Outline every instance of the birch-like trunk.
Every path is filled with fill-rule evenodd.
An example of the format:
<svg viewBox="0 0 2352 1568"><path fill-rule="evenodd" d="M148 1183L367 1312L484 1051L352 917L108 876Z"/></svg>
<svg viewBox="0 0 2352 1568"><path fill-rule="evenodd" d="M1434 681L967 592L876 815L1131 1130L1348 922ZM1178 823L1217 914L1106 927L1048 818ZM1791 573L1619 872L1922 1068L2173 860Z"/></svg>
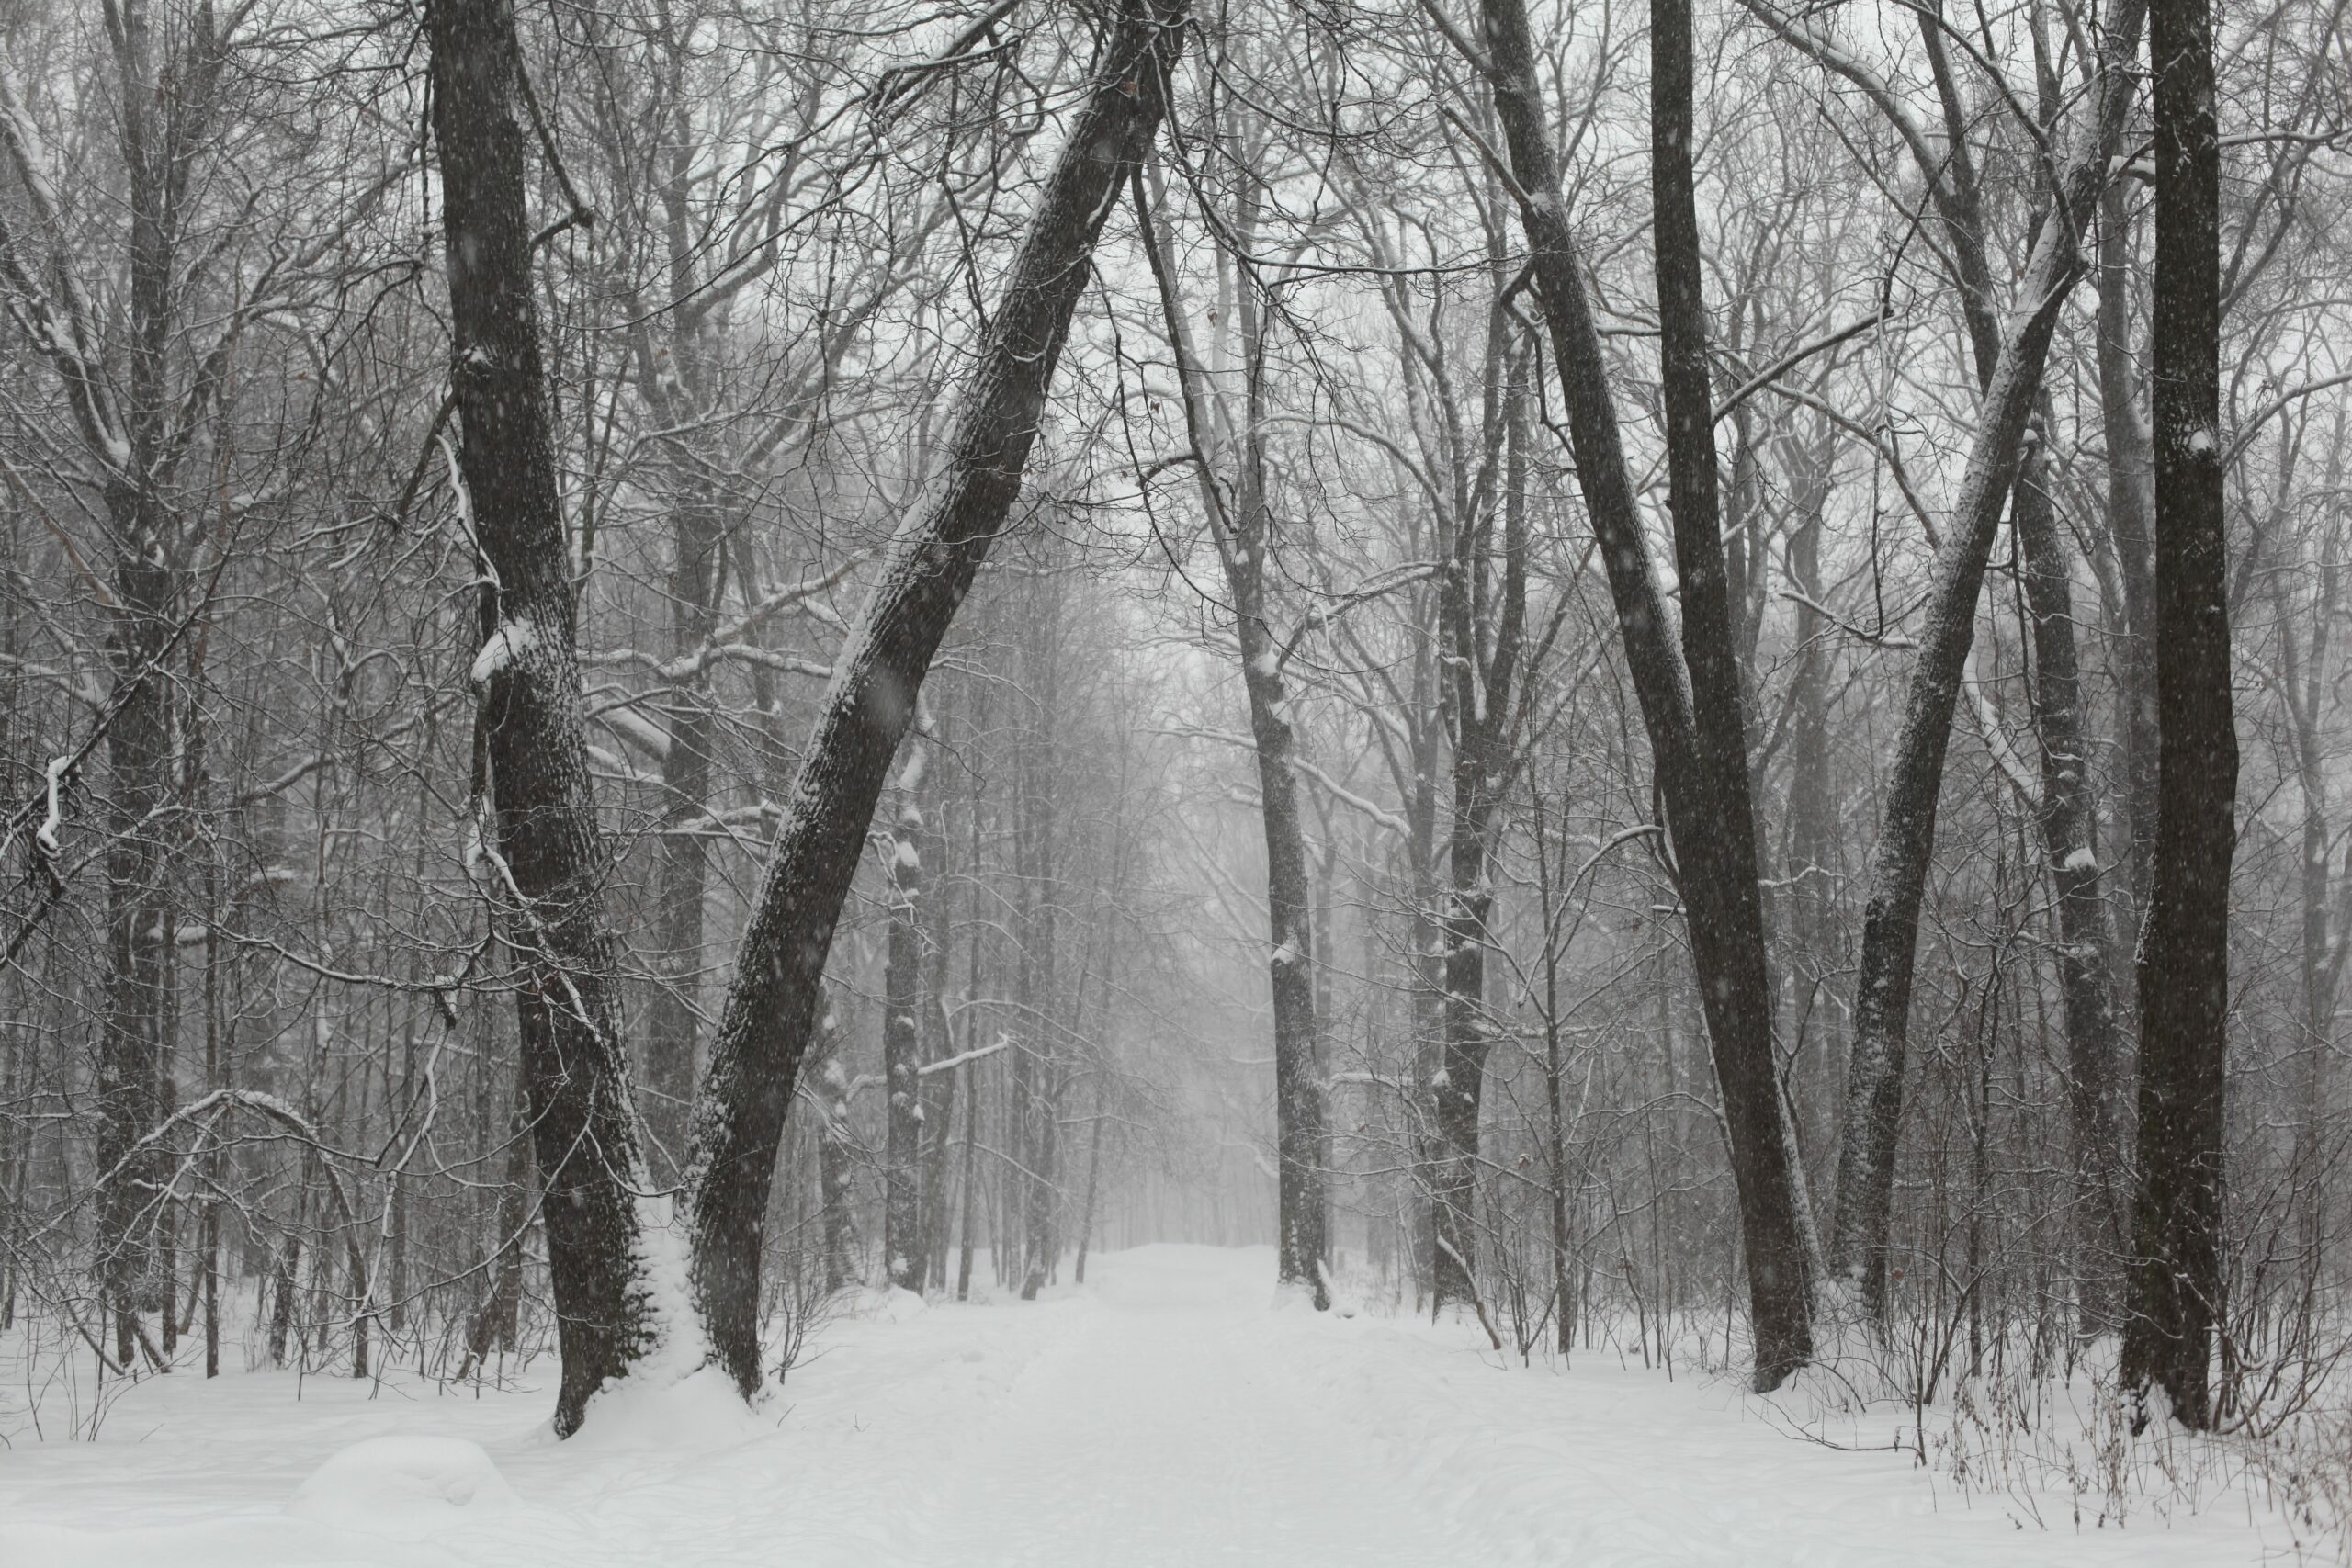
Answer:
<svg viewBox="0 0 2352 1568"><path fill-rule="evenodd" d="M886 1275L893 1286L921 1293L928 1258L922 1232L921 1149L925 1111L919 1072L923 1037L924 884L922 849L927 834L919 793L926 753L918 748L900 773L894 830L886 840L888 915L883 1008L883 1061L886 1103L884 1253Z"/></svg>

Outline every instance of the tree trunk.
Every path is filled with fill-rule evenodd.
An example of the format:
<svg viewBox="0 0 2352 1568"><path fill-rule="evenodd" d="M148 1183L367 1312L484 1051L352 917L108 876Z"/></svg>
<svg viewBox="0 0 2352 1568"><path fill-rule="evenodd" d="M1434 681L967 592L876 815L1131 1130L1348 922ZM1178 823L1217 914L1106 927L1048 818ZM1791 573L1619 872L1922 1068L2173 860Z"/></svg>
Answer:
<svg viewBox="0 0 2352 1568"><path fill-rule="evenodd" d="M971 1063L958 1070L975 1077L967 1088L965 1135L961 1166L960 1198L958 1222L958 1261L955 1297L959 1303L968 1300L975 1257L974 1220L978 1195L977 1157L981 1106L977 1076L980 1064Z"/></svg>
<svg viewBox="0 0 2352 1568"><path fill-rule="evenodd" d="M1238 317L1247 407L1238 422L1215 402L1179 305L1168 260L1151 226L1148 193L1140 177L1134 183L1147 253L1159 285L1164 321L1176 363L1203 505L1232 601L1237 649L1250 722L1267 862L1269 967L1277 1125L1278 1282L1309 1292L1319 1311L1329 1304L1322 1269L1327 1251L1324 1159L1326 1109L1319 1074L1314 902L1294 765L1298 741L1290 713L1280 635L1272 624L1267 577L1273 534L1264 443L1264 343L1257 286L1240 288ZM1255 206L1246 197L1233 225L1245 247L1255 231Z"/></svg>
<svg viewBox="0 0 2352 1568"><path fill-rule="evenodd" d="M2125 1244L2123 1143L2118 1034L2107 962L2108 942L2090 782L2090 751L2085 730L2075 637L2070 562L2045 479L2045 446L2036 434L2023 454L2011 512L2022 550L2034 661L2033 705L2041 756L2040 828L2057 904L2060 968L2068 1052L2068 1100L2075 1175L2080 1282L2085 1322L2095 1329L2113 1325L2119 1262Z"/></svg>
<svg viewBox="0 0 2352 1568"><path fill-rule="evenodd" d="M1094 1222L1101 1164L1102 1126L1107 1114L1098 1091L1096 1110L1089 1139L1088 1172L1084 1189L1073 1277L1074 1284L1082 1285Z"/></svg>
<svg viewBox="0 0 2352 1568"><path fill-rule="evenodd" d="M848 1066L842 1057L842 1032L831 1003L824 1006L813 1050L822 1116L818 1133L819 1206L824 1290L829 1297L855 1283L855 1242L852 1210L854 1138L850 1118Z"/></svg>
<svg viewBox="0 0 2352 1568"><path fill-rule="evenodd" d="M1517 346L1514 321L1498 301L1490 318L1490 353L1503 359L1500 428L1506 447L1501 584L1488 584L1492 508L1478 507L1453 527L1448 570L1440 585L1441 706L1453 738L1444 915L1439 924L1442 955L1441 1058L1432 1098L1440 1156L1433 1185L1431 1273L1435 1303L1476 1305L1475 1215L1485 1066L1494 1041L1487 1014L1486 957L1493 904L1491 886L1498 813L1511 770L1525 610L1529 358Z"/></svg>
<svg viewBox="0 0 2352 1568"><path fill-rule="evenodd" d="M1991 374L1953 516L1936 558L1929 603L1885 790L1885 804L1864 920L1841 1141L1831 1266L1874 1315L1884 1307L1895 1156L1899 1140L1918 918L1932 855L1945 756L1974 627L1978 594L2004 506L2015 486L2028 421L2040 395L2042 370L2064 299L2081 271L2080 241L2120 143L2132 89L2130 68L2143 13L2143 0L2116 0L2105 29L2097 122L2059 181L2019 285L2020 302Z"/></svg>
<svg viewBox="0 0 2352 1568"><path fill-rule="evenodd" d="M1322 1268L1327 1253L1323 1170L1325 1103L1317 1065L1317 1023L1314 994L1312 900L1293 762L1296 741L1260 597L1260 582L1245 602L1237 592L1240 642L1261 791L1262 829L1267 850L1271 954L1267 966L1272 992L1277 1128L1278 1281L1308 1293L1318 1311L1329 1305Z"/></svg>
<svg viewBox="0 0 2352 1568"><path fill-rule="evenodd" d="M482 557L481 649L474 666L496 842L481 844L525 981L517 992L523 1071L546 1200L543 1208L562 1367L555 1419L559 1436L576 1430L591 1396L691 1325L676 1320L689 1303L666 1299L653 1255L668 1242L663 1217L639 1208L647 1190L615 998L615 953L600 895L609 863L594 809L583 736L570 549L558 503L553 449L533 300L519 52L511 0L435 0L428 13L434 135L440 155L464 504Z"/></svg>
<svg viewBox="0 0 2352 1568"><path fill-rule="evenodd" d="M926 1065L926 1079L917 1087L922 1111L921 1133L920 1243L926 1285L944 1288L948 1222L946 1210L950 1152L960 1069L935 1070L954 1054L953 1034L946 1001L953 929L943 883L935 880L925 910L924 928L930 963L922 1010L922 1055ZM944 824L933 840L946 859L947 837ZM976 923L968 913L973 898L967 895L967 923Z"/></svg>
<svg viewBox="0 0 2352 1568"><path fill-rule="evenodd" d="M2134 932L2146 912L2155 828L2157 741L2154 679L2152 456L2148 449L2148 433L2139 414L2132 337L2132 253L2130 195L2119 181L2101 195L2097 355L2108 479L2107 525L2123 592L2125 626L2117 669L2124 759L2126 822L2129 833L2127 865Z"/></svg>
<svg viewBox="0 0 2352 1568"><path fill-rule="evenodd" d="M1056 869L1061 832L1057 798L1063 582L1050 563L1031 578L1021 651L1023 680L1032 716L1020 737L1015 868L1022 897L1015 991L1023 1039L1016 1051L1013 1073L1022 1243L1018 1274L1021 1300L1034 1301L1058 1258L1055 1223L1059 1201L1057 1101L1065 1043L1056 1009L1060 886Z"/></svg>
<svg viewBox="0 0 2352 1568"><path fill-rule="evenodd" d="M899 545L841 656L750 921L711 1055L694 1128L694 1276L718 1358L747 1393L758 1387L759 1239L784 1121L809 1038L824 963L872 814L932 656L1013 504L1073 309L1087 285L1093 243L1121 183L1149 144L1163 110L1166 80L1182 42L1182 0L1125 0L1099 61L1092 92L1050 175L1002 297L979 345L956 435L932 501Z"/></svg>
<svg viewBox="0 0 2352 1568"><path fill-rule="evenodd" d="M887 840L889 909L883 1008L883 1064L887 1101L884 1240L886 1272L892 1286L920 1293L924 1284L927 1258L922 1226L921 1161L924 1111L920 1068L923 1033L924 897L922 854L925 822L918 794L926 753L918 746L900 774L895 831Z"/></svg>
<svg viewBox="0 0 2352 1568"><path fill-rule="evenodd" d="M168 795L172 745L166 688L153 667L162 654L175 592L156 525L134 496L115 513L119 541L110 655L118 708L107 736L111 784L107 802L107 986L96 1089L97 1170L108 1175L98 1204L98 1240L108 1303L116 1316L117 1360L127 1366L133 1353L136 1314L153 1302L156 1259L153 1239L162 1190L163 1147L140 1142L160 1120L166 928L171 917L162 885L164 861L158 815Z"/></svg>
<svg viewBox="0 0 2352 1568"><path fill-rule="evenodd" d="M1785 1314L1807 1307L1814 1263L1809 1208L1772 1045L1772 992L1766 955L1736 604L1723 549L1700 232L1696 215L1691 101L1694 73L1689 0L1652 0L1652 148L1662 389L1668 449L1668 486L1682 604L1681 647L1689 681L1698 789L1710 807L1723 913L1745 932L1725 1010L1736 1036L1751 1042L1739 1070L1750 1077L1743 1095L1764 1096L1770 1129L1759 1115L1750 1136L1778 1143L1777 1198L1789 1208L1771 1221L1793 1230L1790 1251L1764 1262L1767 1269L1797 1271ZM1773 1371L1765 1358L1765 1314L1758 1310L1758 1381ZM1686 875L1684 896L1694 920L1701 918ZM1734 1099L1725 1081L1726 1110Z"/></svg>
<svg viewBox="0 0 2352 1568"><path fill-rule="evenodd" d="M2154 353L2155 656L2159 740L2158 809L2150 905L2139 972L2142 1014L2138 1196L2122 1359L2124 1382L2144 1401L2152 1384L2168 1396L2171 1416L2194 1429L2211 1425L2210 1360L2214 1325L2222 1306L2221 1242L2228 983L2228 908L2238 756L2232 703L2223 466L2219 420L2220 262L2220 147L2215 113L2211 26L2207 0L2153 0L2151 6L2156 176Z"/></svg>
<svg viewBox="0 0 2352 1568"><path fill-rule="evenodd" d="M1638 505L1625 464L1604 351L1584 288L1582 259L1562 200L1555 156L1522 0L1481 0L1490 85L1522 200L1521 216L1561 380L1578 479L1605 568L1673 839L1692 953L1724 1101L1755 1325L1758 1388L1773 1388L1812 1354L1808 1269L1793 1186L1796 1176L1780 1108L1760 907L1751 858L1744 877L1733 843L1753 837L1720 830L1732 804L1715 797L1713 766L1737 743L1713 735L1702 745L1665 609L1646 556ZM1711 691L1705 711L1719 720L1721 705Z"/></svg>
<svg viewBox="0 0 2352 1568"><path fill-rule="evenodd" d="M718 721L706 671L698 671L673 685L666 706L667 750L662 757L662 829L657 840L653 897L653 964L657 978L644 1015L649 1132L666 1162L683 1166L694 1081L694 1062L699 1025L695 996L703 965L705 905L709 840L701 821L708 814ZM673 489L674 554L669 586L672 620L670 649L673 658L692 655L708 640L715 626L723 531L717 505L697 476L685 476Z"/></svg>

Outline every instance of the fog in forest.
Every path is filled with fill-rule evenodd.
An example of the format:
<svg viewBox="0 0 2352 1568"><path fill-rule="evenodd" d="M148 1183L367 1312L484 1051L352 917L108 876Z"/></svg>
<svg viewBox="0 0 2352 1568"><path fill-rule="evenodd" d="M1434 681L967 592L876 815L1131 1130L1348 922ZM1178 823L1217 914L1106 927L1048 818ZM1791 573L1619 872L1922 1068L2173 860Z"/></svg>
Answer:
<svg viewBox="0 0 2352 1568"><path fill-rule="evenodd" d="M2352 1483L2352 1204L2342 980L2352 946L2352 33L2342 0L0 0L0 1556L10 1562L1101 1563L2233 1562L2342 1555Z"/></svg>

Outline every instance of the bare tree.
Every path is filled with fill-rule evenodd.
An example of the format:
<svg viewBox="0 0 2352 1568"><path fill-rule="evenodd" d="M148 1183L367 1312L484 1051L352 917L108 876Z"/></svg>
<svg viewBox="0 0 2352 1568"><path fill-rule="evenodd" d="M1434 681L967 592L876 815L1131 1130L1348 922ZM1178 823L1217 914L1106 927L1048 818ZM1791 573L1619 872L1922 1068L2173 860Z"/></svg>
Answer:
<svg viewBox="0 0 2352 1568"><path fill-rule="evenodd" d="M1620 434L1607 364L1585 290L1580 249L1569 227L1524 7L1518 0L1483 0L1481 43L1458 43L1487 77L1505 138L1566 409L1579 481L1611 584L1629 671L1640 704L1673 843L1687 927L1725 1106L1756 1335L1756 1386L1771 1389L1812 1355L1810 1272L1772 1044L1772 997L1767 970L1737 687L1718 689L1714 677L1732 675L1729 646L1710 646L1708 619L1683 625L1684 650L1678 655L1650 563ZM1711 528L1677 513L1678 558L1687 573L1721 547ZM1704 700L1695 700L1684 660L1707 671Z"/></svg>
<svg viewBox="0 0 2352 1568"><path fill-rule="evenodd" d="M742 946L696 1111L693 1179L695 1279L718 1359L746 1393L758 1387L759 1234L786 1110L807 1045L826 953L890 762L908 727L931 658L1012 508L1101 226L1130 171L1146 152L1164 109L1167 73L1182 38L1182 10L1128 0L1101 46L1088 98L1047 182L965 387L960 423L931 498L903 536L838 661L833 684L808 745Z"/></svg>
<svg viewBox="0 0 2352 1568"><path fill-rule="evenodd" d="M2143 1397L2161 1389L2173 1417L2193 1428L2211 1424L2211 1362L2213 1327L2222 1305L2222 1213L2229 998L2230 888L2238 758L2232 694L2227 553L2219 385L2221 325L2221 146L2215 103L2211 17L2204 0L2151 0L2156 202L2154 355L2155 646L2159 755L2156 832L2148 921L2142 943L2139 1180L2122 1365L2125 1381Z"/></svg>
<svg viewBox="0 0 2352 1568"><path fill-rule="evenodd" d="M615 952L602 896L608 858L589 779L577 659L571 559L559 505L531 276L535 242L526 216L523 69L509 0L435 0L429 17L435 142L441 158L452 333L452 379L464 508L481 565L481 649L471 671L481 705L477 745L480 850L495 882L511 946L528 977L517 995L531 1132L537 1147L563 1368L555 1422L560 1436L576 1430L594 1394L675 1336L694 1333L684 1299L665 1300L656 1260L667 1217L651 1210L614 988Z"/></svg>

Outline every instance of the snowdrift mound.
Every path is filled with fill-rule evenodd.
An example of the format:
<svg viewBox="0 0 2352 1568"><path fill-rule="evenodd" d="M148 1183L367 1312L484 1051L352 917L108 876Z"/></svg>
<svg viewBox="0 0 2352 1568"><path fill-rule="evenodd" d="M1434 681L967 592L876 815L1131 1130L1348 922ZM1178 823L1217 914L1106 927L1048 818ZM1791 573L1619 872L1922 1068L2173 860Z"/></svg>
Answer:
<svg viewBox="0 0 2352 1568"><path fill-rule="evenodd" d="M303 1482L285 1507L288 1514L311 1522L407 1540L420 1539L465 1521L513 1506L516 1498L486 1451L474 1441L452 1438L404 1436L374 1438L353 1445L333 1455Z"/></svg>
<svg viewBox="0 0 2352 1568"><path fill-rule="evenodd" d="M581 1429L562 1445L567 1451L584 1454L645 1454L672 1457L729 1448L776 1434L777 1412L763 1415L747 1405L725 1372L715 1366L703 1366L682 1377L669 1376L661 1368L638 1368L631 1375L609 1384L591 1400ZM544 1432L546 1441L554 1442L551 1429Z"/></svg>

